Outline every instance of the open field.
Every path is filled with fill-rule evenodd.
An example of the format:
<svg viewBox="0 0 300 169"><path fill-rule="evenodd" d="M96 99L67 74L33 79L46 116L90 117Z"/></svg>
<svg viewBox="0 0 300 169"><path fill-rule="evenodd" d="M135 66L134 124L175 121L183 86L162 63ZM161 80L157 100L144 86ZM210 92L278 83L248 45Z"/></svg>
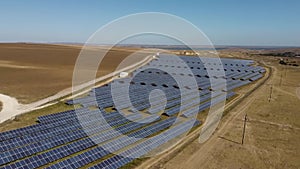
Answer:
<svg viewBox="0 0 300 169"><path fill-rule="evenodd" d="M203 144L199 144L198 139L196 139L179 152L174 155L168 160L148 167L153 168L177 169L190 168L234 168L300 168L299 158L300 146L300 121L299 110L300 101L296 94L296 90L300 85L300 69L297 67L283 66L278 64L278 58L257 56L251 56L252 59L257 60L272 68L271 76L267 82L231 110L227 114L223 119L221 124L213 136L208 141ZM247 114L247 119L244 145L241 144L243 127L245 114ZM248 88L243 88L237 92L244 93Z"/></svg>
<svg viewBox="0 0 300 169"><path fill-rule="evenodd" d="M21 103L29 103L52 95L66 88L71 87L73 71L76 60L81 50L81 46L71 45L61 45L39 44L0 44L0 93L15 97ZM113 72L122 61L129 55L138 50L137 48L114 48L107 53L99 68L97 75L98 77ZM144 53L132 60L128 59L123 65L128 65L139 60L142 60L147 54ZM104 50L98 49L96 51L90 50L93 52L104 52Z"/></svg>

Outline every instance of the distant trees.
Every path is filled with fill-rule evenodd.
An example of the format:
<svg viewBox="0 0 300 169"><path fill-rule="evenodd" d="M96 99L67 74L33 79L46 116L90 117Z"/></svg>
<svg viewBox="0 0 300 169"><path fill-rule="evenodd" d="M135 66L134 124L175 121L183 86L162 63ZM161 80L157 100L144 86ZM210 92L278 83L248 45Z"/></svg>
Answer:
<svg viewBox="0 0 300 169"><path fill-rule="evenodd" d="M281 58L279 62L279 64L293 66L299 66L299 65L295 63L297 62L289 62L287 58L285 62L285 60Z"/></svg>
<svg viewBox="0 0 300 169"><path fill-rule="evenodd" d="M267 53L261 54L259 55L270 56L285 57L295 57L300 55L300 54L299 54L292 52L284 52L282 53Z"/></svg>

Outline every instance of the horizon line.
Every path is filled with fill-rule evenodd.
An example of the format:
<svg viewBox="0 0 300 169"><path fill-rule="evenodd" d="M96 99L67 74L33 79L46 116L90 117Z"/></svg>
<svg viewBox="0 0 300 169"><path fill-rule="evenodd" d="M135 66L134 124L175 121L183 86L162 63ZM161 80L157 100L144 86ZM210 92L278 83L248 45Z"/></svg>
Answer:
<svg viewBox="0 0 300 169"><path fill-rule="evenodd" d="M110 43L105 44L101 44L93 43L95 44L90 44L79 42L54 42L36 41L0 41L0 44L6 44L4 43L15 44L19 43L30 44L66 44L73 45L71 44L83 45L87 44L88 45L116 45L114 44L108 44ZM221 44L213 45L213 46L222 47L263 47L270 48L274 47L278 48L282 47L289 48L296 48L300 47L300 44L299 46L295 45L246 45L228 44L229 45ZM147 44L143 43L139 44L129 43L125 43L127 44L118 44L115 46L187 46L187 45L169 44ZM188 46L193 46L206 47L211 45L197 45L193 44L195 45L190 45Z"/></svg>

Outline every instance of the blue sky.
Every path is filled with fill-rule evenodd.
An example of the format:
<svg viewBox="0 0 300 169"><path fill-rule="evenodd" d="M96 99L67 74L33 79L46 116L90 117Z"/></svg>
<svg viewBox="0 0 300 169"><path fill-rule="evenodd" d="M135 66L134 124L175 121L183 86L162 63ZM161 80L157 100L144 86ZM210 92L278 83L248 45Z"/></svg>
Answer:
<svg viewBox="0 0 300 169"><path fill-rule="evenodd" d="M98 29L109 22L125 15L141 12L161 12L173 14L183 18L191 22L203 31L215 45L248 45L279 46L300 46L300 1L296 0L269 0L271 1L253 0L244 1L238 0L182 1L170 0L154 0L150 1L134 0L121 0L75 1L49 0L45 1L37 0L0 0L0 41L5 42L13 42L17 41L26 42L84 42Z"/></svg>

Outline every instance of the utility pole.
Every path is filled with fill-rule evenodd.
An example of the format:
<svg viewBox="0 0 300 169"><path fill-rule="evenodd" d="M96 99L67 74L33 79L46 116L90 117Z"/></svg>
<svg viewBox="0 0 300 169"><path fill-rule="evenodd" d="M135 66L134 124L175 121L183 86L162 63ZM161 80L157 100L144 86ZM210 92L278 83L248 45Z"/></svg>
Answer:
<svg viewBox="0 0 300 169"><path fill-rule="evenodd" d="M247 118L247 114L245 114L244 119L244 124L243 131L242 140L242 144L243 146L245 135L246 126Z"/></svg>
<svg viewBox="0 0 300 169"><path fill-rule="evenodd" d="M270 89L270 93L268 101L270 102L272 97L272 92L273 88L271 83Z"/></svg>

